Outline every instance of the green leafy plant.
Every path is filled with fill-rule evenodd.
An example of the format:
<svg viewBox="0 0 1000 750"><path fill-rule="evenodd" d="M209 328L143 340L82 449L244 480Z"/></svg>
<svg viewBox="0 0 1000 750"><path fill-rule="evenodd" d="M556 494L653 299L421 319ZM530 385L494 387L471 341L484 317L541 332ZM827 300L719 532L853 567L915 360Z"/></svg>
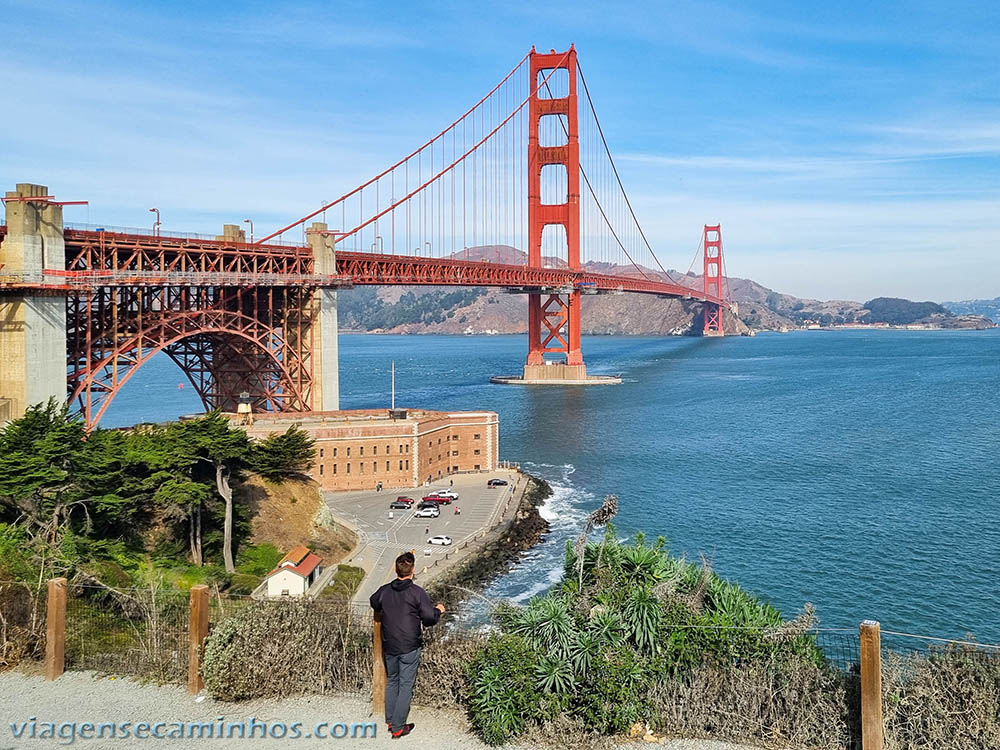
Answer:
<svg viewBox="0 0 1000 750"><path fill-rule="evenodd" d="M471 719L485 742L491 745L500 745L522 734L528 722L541 718L542 693L538 687L537 672L539 664L537 653L524 638L514 635L493 635L468 667L469 693L469 704Z"/></svg>

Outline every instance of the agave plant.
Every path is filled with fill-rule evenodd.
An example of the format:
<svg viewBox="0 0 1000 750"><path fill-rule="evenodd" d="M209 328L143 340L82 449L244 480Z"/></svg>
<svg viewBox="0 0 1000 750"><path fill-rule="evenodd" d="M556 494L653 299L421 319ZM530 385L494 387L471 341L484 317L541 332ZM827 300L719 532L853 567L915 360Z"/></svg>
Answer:
<svg viewBox="0 0 1000 750"><path fill-rule="evenodd" d="M564 654L568 652L570 642L573 635L573 620L565 600L551 596L535 599L528 607L516 610L507 617L506 626L510 632L523 637L540 652Z"/></svg>
<svg viewBox="0 0 1000 750"><path fill-rule="evenodd" d="M625 626L618 612L614 610L603 610L593 613L589 627L589 632L593 634L601 646L614 646L621 642L624 637Z"/></svg>
<svg viewBox="0 0 1000 750"><path fill-rule="evenodd" d="M668 577L669 572L663 553L654 547L637 546L624 548L620 561L620 567L626 583L643 586L652 586Z"/></svg>
<svg viewBox="0 0 1000 750"><path fill-rule="evenodd" d="M624 612L624 618L626 626L637 648L642 651L651 652L657 650L656 636L662 617L662 605L652 592L644 588L637 588L631 592L625 601Z"/></svg>
<svg viewBox="0 0 1000 750"><path fill-rule="evenodd" d="M552 656L548 656L541 659L536 669L539 687L544 691L561 695L571 693L574 683L573 669L566 660Z"/></svg>
<svg viewBox="0 0 1000 750"><path fill-rule="evenodd" d="M597 658L603 644L602 638L593 631L585 631L578 634L576 640L572 645L570 651L571 662L574 670L579 676L586 676L589 672Z"/></svg>

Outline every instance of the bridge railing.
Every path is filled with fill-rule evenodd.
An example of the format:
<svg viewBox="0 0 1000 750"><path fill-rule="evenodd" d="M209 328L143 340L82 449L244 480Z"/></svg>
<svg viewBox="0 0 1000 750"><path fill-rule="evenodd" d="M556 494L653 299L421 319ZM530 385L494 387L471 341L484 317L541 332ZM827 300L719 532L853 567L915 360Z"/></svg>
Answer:
<svg viewBox="0 0 1000 750"><path fill-rule="evenodd" d="M323 275L178 271L174 272L121 270L117 271L92 270L76 271L57 271L5 273L0 269L0 287L13 287L24 286L60 289L86 289L108 286L295 286L349 287L352 283L350 277L345 275Z"/></svg>
<svg viewBox="0 0 1000 750"><path fill-rule="evenodd" d="M151 228L144 228L115 226L103 224L65 223L64 228L70 230L90 232L102 232L121 235L149 237L158 237L178 239L189 239L216 242L221 235L188 232L158 231L154 232ZM272 244L284 246L306 247L307 243L302 240L291 240L280 237ZM255 245L247 240L238 244Z"/></svg>

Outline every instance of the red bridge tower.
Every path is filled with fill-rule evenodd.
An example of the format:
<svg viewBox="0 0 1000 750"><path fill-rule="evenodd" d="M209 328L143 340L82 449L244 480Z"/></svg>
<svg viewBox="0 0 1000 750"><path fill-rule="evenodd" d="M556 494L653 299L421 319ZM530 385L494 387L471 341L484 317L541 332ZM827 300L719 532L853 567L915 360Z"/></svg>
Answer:
<svg viewBox="0 0 1000 750"><path fill-rule="evenodd" d="M708 297L728 299L728 291L725 287L723 272L723 256L721 232L721 225L705 225L703 234L704 264L703 278L704 282L704 294ZM703 336L723 336L723 306L717 303L706 301L703 306L704 314Z"/></svg>
<svg viewBox="0 0 1000 750"><path fill-rule="evenodd" d="M528 268L542 268L542 234L548 226L562 226L566 242L566 262L570 271L580 271L580 172L576 50L572 46L568 52L543 54L532 51L530 58L530 93L528 127ZM530 293L528 299L528 332L529 346L523 381L586 381L587 377L581 349L581 292L577 289L540 289ZM567 193L563 202L555 204L542 203L541 186L542 169L550 165L559 165L565 168ZM561 145L541 145L539 139L542 117L561 116L565 128L566 142ZM552 71L565 70L569 89L565 96L554 97L548 84L540 85ZM560 360L546 364L544 354L562 355Z"/></svg>

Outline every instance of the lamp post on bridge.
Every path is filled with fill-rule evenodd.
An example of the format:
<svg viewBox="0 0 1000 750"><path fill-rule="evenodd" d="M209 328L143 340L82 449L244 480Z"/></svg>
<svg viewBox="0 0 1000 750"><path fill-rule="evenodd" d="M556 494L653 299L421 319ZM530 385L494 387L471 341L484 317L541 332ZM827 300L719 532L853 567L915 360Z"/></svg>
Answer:
<svg viewBox="0 0 1000 750"><path fill-rule="evenodd" d="M156 214L156 220L153 225L153 236L159 236L161 223L160 216L160 212L158 208L153 207L149 209L149 212L152 212Z"/></svg>
<svg viewBox="0 0 1000 750"><path fill-rule="evenodd" d="M243 220L243 223L249 223L249 239L251 245L254 241L254 230L253 221L248 218Z"/></svg>

